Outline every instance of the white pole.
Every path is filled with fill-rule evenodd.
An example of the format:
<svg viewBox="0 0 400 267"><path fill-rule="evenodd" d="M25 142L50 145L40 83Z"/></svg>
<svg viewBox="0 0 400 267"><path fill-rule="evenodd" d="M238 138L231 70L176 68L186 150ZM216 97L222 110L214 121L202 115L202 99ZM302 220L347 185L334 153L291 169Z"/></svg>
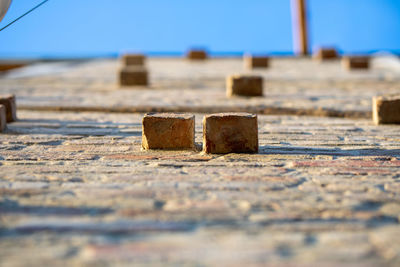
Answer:
<svg viewBox="0 0 400 267"><path fill-rule="evenodd" d="M293 27L293 33L294 49L296 54L301 55L306 55L309 53L308 48L308 31L307 27L308 27L307 23L306 0L291 0L292 13Z"/></svg>

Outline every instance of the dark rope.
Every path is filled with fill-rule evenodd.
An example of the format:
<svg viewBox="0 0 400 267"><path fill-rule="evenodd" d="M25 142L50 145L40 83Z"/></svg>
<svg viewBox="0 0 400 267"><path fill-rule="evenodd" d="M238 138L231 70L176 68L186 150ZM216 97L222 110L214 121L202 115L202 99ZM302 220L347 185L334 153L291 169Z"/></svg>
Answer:
<svg viewBox="0 0 400 267"><path fill-rule="evenodd" d="M7 28L22 18L35 10L50 0L46 0L42 2L25 13L8 24L0 29L0 32Z"/></svg>

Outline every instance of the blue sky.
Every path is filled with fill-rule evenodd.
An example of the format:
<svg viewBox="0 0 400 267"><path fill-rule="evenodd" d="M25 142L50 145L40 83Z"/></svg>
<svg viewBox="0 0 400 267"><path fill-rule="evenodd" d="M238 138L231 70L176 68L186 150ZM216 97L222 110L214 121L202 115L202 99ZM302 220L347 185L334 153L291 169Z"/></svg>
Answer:
<svg viewBox="0 0 400 267"><path fill-rule="evenodd" d="M182 52L193 46L204 46L215 52L293 52L290 0L168 0L50 0L47 4L0 33L0 57L83 56L108 55L129 50L147 52ZM335 45L344 52L360 52L382 50L400 50L400 0L308 0L310 35L311 45ZM0 25L3 26L41 1L37 0L14 0L8 13Z"/></svg>

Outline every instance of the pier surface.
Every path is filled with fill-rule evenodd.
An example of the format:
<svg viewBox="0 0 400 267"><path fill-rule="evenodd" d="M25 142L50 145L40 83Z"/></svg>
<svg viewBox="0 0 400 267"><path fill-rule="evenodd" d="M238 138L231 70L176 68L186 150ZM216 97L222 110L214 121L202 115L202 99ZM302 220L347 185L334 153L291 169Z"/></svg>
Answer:
<svg viewBox="0 0 400 267"><path fill-rule="evenodd" d="M218 58L196 63L177 58L149 58L147 64L150 75L150 87L120 88L117 83L118 61L109 59L78 62L38 63L0 75L0 93L15 93L17 100L19 121L8 125L8 130L0 135L0 266L44 265L113 266L120 265L259 266L400 266L400 125L375 126L371 118L372 95L400 93L400 71L381 58L374 59L371 70L350 72L342 69L339 61L321 64L306 58L273 58L269 69L255 71L245 70L241 59ZM227 111L244 111L257 113L259 128L259 154L208 155L197 151L141 151L141 121L145 111L176 111L195 113L197 149L201 149L202 131L201 120L205 114ZM252 98L225 98L225 77L234 73L249 73L264 76L264 96Z"/></svg>

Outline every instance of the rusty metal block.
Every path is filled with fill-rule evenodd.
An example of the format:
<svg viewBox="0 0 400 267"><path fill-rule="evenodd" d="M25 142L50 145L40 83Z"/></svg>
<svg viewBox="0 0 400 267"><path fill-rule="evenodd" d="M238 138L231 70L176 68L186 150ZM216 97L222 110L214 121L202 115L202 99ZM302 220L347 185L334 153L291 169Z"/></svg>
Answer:
<svg viewBox="0 0 400 267"><path fill-rule="evenodd" d="M373 121L377 124L400 124L400 95L390 95L388 96L379 96L373 97Z"/></svg>
<svg viewBox="0 0 400 267"><path fill-rule="evenodd" d="M245 67L250 69L259 68L268 68L269 66L269 57L265 56L261 56L245 55L244 58L244 63Z"/></svg>
<svg viewBox="0 0 400 267"><path fill-rule="evenodd" d="M0 104L0 132L3 132L6 128L7 123L6 116L6 108L5 106Z"/></svg>
<svg viewBox="0 0 400 267"><path fill-rule="evenodd" d="M143 66L145 65L145 61L146 59L145 55L141 54L125 54L124 56L123 54L122 61L124 66Z"/></svg>
<svg viewBox="0 0 400 267"><path fill-rule="evenodd" d="M313 58L319 61L332 60L338 59L339 57L339 55L336 49L332 47L326 47L324 48L320 48L314 53Z"/></svg>
<svg viewBox="0 0 400 267"><path fill-rule="evenodd" d="M231 153L258 153L258 130L257 115L246 113L219 113L205 116L203 120L203 152L208 153L222 154Z"/></svg>
<svg viewBox="0 0 400 267"><path fill-rule="evenodd" d="M142 67L134 66L127 66L129 67L124 67L120 70L119 77L120 85L123 86L144 86L148 85L148 73L146 69Z"/></svg>
<svg viewBox="0 0 400 267"><path fill-rule="evenodd" d="M186 57L191 60L204 60L208 58L208 54L207 51L200 49L193 49L188 51Z"/></svg>
<svg viewBox="0 0 400 267"><path fill-rule="evenodd" d="M195 148L194 138L195 136L195 119L194 115L188 114L164 113L148 113L143 117L142 126L142 149L182 150L193 149Z"/></svg>
<svg viewBox="0 0 400 267"><path fill-rule="evenodd" d="M13 122L17 120L16 111L16 100L15 95L0 95L0 105L4 105L5 106L6 114L6 118L7 122Z"/></svg>
<svg viewBox="0 0 400 267"><path fill-rule="evenodd" d="M260 76L238 75L232 75L227 77L226 82L226 93L228 97L235 96L263 96L263 78Z"/></svg>
<svg viewBox="0 0 400 267"><path fill-rule="evenodd" d="M366 56L347 56L342 58L342 65L345 69L349 70L362 69L369 69L370 65L370 58Z"/></svg>

